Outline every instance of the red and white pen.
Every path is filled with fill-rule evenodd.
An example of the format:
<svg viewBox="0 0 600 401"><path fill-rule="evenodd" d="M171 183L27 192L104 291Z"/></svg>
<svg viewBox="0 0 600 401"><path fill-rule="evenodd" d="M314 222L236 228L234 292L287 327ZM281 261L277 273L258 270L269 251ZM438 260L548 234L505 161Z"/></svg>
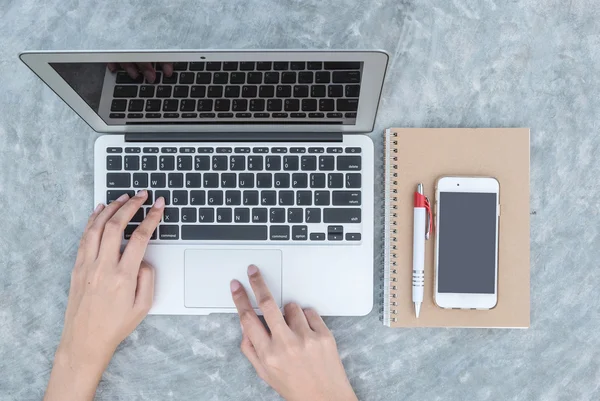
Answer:
<svg viewBox="0 0 600 401"><path fill-rule="evenodd" d="M417 187L417 191L414 194L414 212L413 251L413 265L412 288L412 299L415 306L416 317L418 318L420 313L420 308L423 301L424 273L425 241L429 239L432 224L430 204L428 198L424 195L423 186L420 182Z"/></svg>

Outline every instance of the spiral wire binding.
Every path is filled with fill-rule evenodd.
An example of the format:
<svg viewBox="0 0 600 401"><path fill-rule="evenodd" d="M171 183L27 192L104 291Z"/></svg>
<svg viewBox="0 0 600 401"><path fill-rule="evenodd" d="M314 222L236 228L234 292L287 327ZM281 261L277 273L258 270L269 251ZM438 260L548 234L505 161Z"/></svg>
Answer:
<svg viewBox="0 0 600 401"><path fill-rule="evenodd" d="M391 292L397 290L397 261L396 263L397 255L397 209L398 197L397 193L398 177L398 164L397 149L398 143L397 139L393 140L392 137L397 138L397 133L386 129L385 148L385 201L385 231L384 240L385 244L384 267L384 290L382 316L383 324L390 327L393 322L398 322L396 306L398 305L396 292ZM392 157L390 152L395 153Z"/></svg>

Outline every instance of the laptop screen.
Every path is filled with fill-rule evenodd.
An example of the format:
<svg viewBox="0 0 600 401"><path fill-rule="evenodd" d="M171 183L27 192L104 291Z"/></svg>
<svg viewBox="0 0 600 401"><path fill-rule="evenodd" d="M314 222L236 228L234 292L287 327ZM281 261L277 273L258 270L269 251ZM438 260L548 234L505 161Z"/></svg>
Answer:
<svg viewBox="0 0 600 401"><path fill-rule="evenodd" d="M316 61L243 61L145 62L117 63L51 62L50 66L107 125L180 124L281 124L356 125L364 63L360 61Z"/></svg>

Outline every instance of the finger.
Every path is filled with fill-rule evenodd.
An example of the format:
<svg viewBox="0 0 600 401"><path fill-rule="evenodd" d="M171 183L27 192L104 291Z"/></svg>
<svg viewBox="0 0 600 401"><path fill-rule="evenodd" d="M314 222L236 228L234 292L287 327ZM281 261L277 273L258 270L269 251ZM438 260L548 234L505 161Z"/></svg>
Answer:
<svg viewBox="0 0 600 401"><path fill-rule="evenodd" d="M85 248L85 260L95 260L98 256L102 238L107 221L128 201L129 197L127 194L124 194L104 208L95 219L86 235Z"/></svg>
<svg viewBox="0 0 600 401"><path fill-rule="evenodd" d="M240 282L236 280L232 280L230 284L230 289L232 293L232 297L236 307L240 319L240 323L244 332L248 336L254 347L258 351L264 348L269 342L270 338L264 326L256 314L251 304L247 294Z"/></svg>
<svg viewBox="0 0 600 401"><path fill-rule="evenodd" d="M99 255L103 257L118 259L120 256L120 247L123 236L124 229L147 198L148 193L144 190L138 192L135 196L128 200L106 223L99 250Z"/></svg>
<svg viewBox="0 0 600 401"><path fill-rule="evenodd" d="M165 201L163 197L159 197L154 204L143 221L133 232L130 239L123 252L121 259L121 263L125 269L131 270L132 274L137 274L137 268L141 262L147 249L148 243L161 220L164 211Z"/></svg>
<svg viewBox="0 0 600 401"><path fill-rule="evenodd" d="M138 325L148 313L153 303L155 278L154 269L151 265L143 261L139 266L139 270L137 278L137 286L133 305L138 321Z"/></svg>
<svg viewBox="0 0 600 401"><path fill-rule="evenodd" d="M248 272L249 280L257 301L258 306L262 312L266 322L272 333L283 332L289 329L286 324L282 314L264 280L258 268L254 265L250 265L248 268Z"/></svg>
<svg viewBox="0 0 600 401"><path fill-rule="evenodd" d="M257 373L261 378L264 378L264 374L265 372L264 367L258 356L257 352L252 343L249 337L243 332L242 342L240 347L242 352L253 366Z"/></svg>
<svg viewBox="0 0 600 401"><path fill-rule="evenodd" d="M304 309L304 314L311 329L318 333L324 334L329 333L329 330L321 317L315 310L311 308L306 308L308 309Z"/></svg>
<svg viewBox="0 0 600 401"><path fill-rule="evenodd" d="M136 79L137 78L139 74L136 66L132 63L120 63L121 67L125 70L132 79Z"/></svg>
<svg viewBox="0 0 600 401"><path fill-rule="evenodd" d="M162 69L166 76L170 77L173 73L173 63L169 62L165 63L160 63L162 67Z"/></svg>
<svg viewBox="0 0 600 401"><path fill-rule="evenodd" d="M285 319L288 325L294 332L299 334L304 333L311 331L305 315L299 305L295 303L288 303L284 308L285 315Z"/></svg>
<svg viewBox="0 0 600 401"><path fill-rule="evenodd" d="M137 63L137 66L147 80L148 82L153 83L156 77L154 67L153 69L152 63L148 62L139 62L141 63Z"/></svg>
<svg viewBox="0 0 600 401"><path fill-rule="evenodd" d="M108 62L107 67L112 73L116 72L118 68L116 64L117 63L109 63Z"/></svg>
<svg viewBox="0 0 600 401"><path fill-rule="evenodd" d="M75 263L75 269L82 264L83 260L85 260L85 255L86 243L89 231L97 217L104 208L104 205L101 203L96 206L96 207L88 219L87 223L81 238Z"/></svg>

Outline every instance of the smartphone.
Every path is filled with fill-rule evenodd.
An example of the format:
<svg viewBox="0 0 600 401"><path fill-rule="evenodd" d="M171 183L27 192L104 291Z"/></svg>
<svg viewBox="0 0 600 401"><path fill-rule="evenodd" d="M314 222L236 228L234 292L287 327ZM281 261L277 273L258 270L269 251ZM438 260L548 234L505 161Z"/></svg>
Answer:
<svg viewBox="0 0 600 401"><path fill-rule="evenodd" d="M496 306L498 297L498 230L500 210L499 195L499 183L495 178L483 177L442 177L437 181L435 195L434 218L436 223L435 230L435 303L443 308L478 309L490 309Z"/></svg>

